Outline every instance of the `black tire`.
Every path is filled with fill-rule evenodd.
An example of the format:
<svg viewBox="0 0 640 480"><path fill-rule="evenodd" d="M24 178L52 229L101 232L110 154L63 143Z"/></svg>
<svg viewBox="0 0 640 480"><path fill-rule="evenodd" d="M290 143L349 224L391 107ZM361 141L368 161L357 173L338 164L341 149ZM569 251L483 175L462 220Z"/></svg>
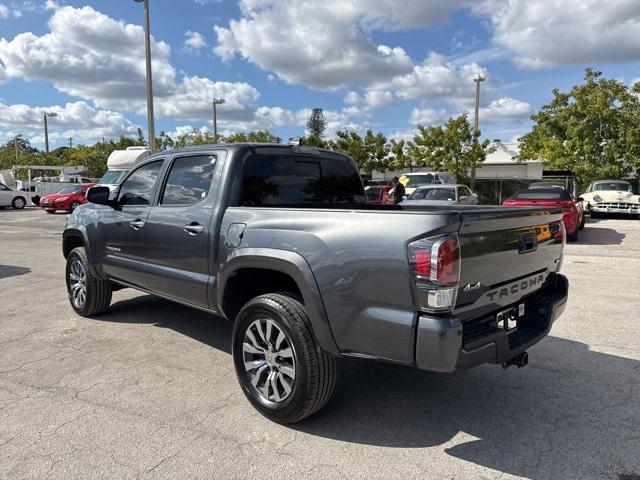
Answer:
<svg viewBox="0 0 640 480"><path fill-rule="evenodd" d="M285 294L267 294L255 298L244 305L237 317L234 325L232 341L232 351L237 377L246 397L257 410L268 419L283 424L298 422L321 409L327 402L333 393L336 382L336 358L320 349L316 344L312 335L311 324L304 306L301 302ZM283 401L268 401L251 383L250 375L245 368L243 345L248 331L256 320L271 320L285 335L293 350L295 377L291 391Z"/></svg>
<svg viewBox="0 0 640 480"><path fill-rule="evenodd" d="M46 213L50 214L54 214L55 212L55 210L46 210L45 209Z"/></svg>
<svg viewBox="0 0 640 480"><path fill-rule="evenodd" d="M70 205L70 209L68 211L69 213L73 213L74 210L79 206L80 206L80 202L76 201L75 201Z"/></svg>
<svg viewBox="0 0 640 480"><path fill-rule="evenodd" d="M12 201L12 208L15 209L23 209L26 205L26 200L24 197L18 196L19 197L15 197Z"/></svg>
<svg viewBox="0 0 640 480"><path fill-rule="evenodd" d="M585 226L586 216L586 214L583 214L581 221L578 228L580 229L578 230L583 230Z"/></svg>
<svg viewBox="0 0 640 480"><path fill-rule="evenodd" d="M107 310L111 302L112 294L112 289L109 281L100 279L92 275L89 266L87 255L84 247L77 247L71 251L67 259L65 277L70 303L75 312L80 315L86 317L95 316ZM71 275L73 264L77 261L82 266L84 273L85 297L83 302L74 302L71 289Z"/></svg>
<svg viewBox="0 0 640 480"><path fill-rule="evenodd" d="M579 228L576 228L575 232L574 233L570 235L568 233L567 237L567 241L571 242L575 242L578 241L579 233Z"/></svg>

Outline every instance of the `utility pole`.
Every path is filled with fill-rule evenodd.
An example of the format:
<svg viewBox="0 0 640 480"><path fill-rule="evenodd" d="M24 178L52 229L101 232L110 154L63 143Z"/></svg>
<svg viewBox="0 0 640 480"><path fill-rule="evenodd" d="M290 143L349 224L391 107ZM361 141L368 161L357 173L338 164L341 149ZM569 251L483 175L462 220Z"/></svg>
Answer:
<svg viewBox="0 0 640 480"><path fill-rule="evenodd" d="M58 113L52 112L44 112L43 116L44 120L45 142L45 150L46 154L49 154L49 150L48 131L48 126L47 117L56 117Z"/></svg>
<svg viewBox="0 0 640 480"><path fill-rule="evenodd" d="M19 154L18 141L21 136L22 138L22 135L21 134L17 134L15 137L14 142L15 152L16 164L18 164Z"/></svg>
<svg viewBox="0 0 640 480"><path fill-rule="evenodd" d="M148 146L150 151L153 152L156 150L155 139L154 113L153 100L153 88L152 75L151 56L150 33L149 6L149 0L134 0L138 3L144 3L145 37L146 67L146 83L147 105L148 137Z"/></svg>
<svg viewBox="0 0 640 480"><path fill-rule="evenodd" d="M217 125L217 112L216 105L225 103L225 100L222 98L213 98L212 102L213 108L213 124L214 138L214 142L217 143L218 142Z"/></svg>
<svg viewBox="0 0 640 480"><path fill-rule="evenodd" d="M479 120L480 94L480 83L486 80L485 76L479 73L474 77L475 87L475 107L474 124L474 128L475 132L478 132ZM473 192L475 185L476 170L474 166L471 170L470 181L470 187Z"/></svg>

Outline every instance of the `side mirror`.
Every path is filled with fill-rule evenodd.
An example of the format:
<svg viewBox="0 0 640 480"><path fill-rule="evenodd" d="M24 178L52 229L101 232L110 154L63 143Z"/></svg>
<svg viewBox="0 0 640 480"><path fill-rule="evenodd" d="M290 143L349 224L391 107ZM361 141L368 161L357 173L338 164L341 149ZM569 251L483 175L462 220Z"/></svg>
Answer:
<svg viewBox="0 0 640 480"><path fill-rule="evenodd" d="M88 189L86 196L87 201L95 204L106 205L111 205L110 198L111 191L110 191L109 187L103 186L95 186Z"/></svg>
<svg viewBox="0 0 640 480"><path fill-rule="evenodd" d="M583 202L584 200L584 198L582 197L578 197L577 200L579 202Z"/></svg>

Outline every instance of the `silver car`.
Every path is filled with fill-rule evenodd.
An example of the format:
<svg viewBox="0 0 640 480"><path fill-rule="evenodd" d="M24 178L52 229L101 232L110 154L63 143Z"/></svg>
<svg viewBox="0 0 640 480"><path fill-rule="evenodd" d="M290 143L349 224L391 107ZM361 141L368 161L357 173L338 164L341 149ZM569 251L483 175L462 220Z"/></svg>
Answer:
<svg viewBox="0 0 640 480"><path fill-rule="evenodd" d="M18 190L14 190L10 188L2 183L0 183L0 209L3 209L7 207L11 207L15 209L21 209L25 207L30 200L28 194L24 192Z"/></svg>
<svg viewBox="0 0 640 480"><path fill-rule="evenodd" d="M401 203L407 205L475 205L479 203L477 195L472 192L466 185L456 184L436 184L418 188Z"/></svg>

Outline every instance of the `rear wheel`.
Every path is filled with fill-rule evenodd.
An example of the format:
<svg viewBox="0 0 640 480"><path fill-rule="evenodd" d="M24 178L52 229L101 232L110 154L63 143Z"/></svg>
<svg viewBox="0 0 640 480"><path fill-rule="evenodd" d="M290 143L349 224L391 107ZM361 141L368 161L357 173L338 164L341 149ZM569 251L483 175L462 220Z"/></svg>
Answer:
<svg viewBox="0 0 640 480"><path fill-rule="evenodd" d="M239 313L234 326L232 346L237 377L246 397L261 414L273 421L280 423L291 423L299 421L321 409L328 401L335 387L336 373L336 360L317 346L311 333L310 321L304 306L297 300L283 294L268 294L254 298L245 305Z"/></svg>
<svg viewBox="0 0 640 480"><path fill-rule="evenodd" d="M72 213L80 204L80 202L76 201L74 201L71 205L69 209L69 213Z"/></svg>
<svg viewBox="0 0 640 480"><path fill-rule="evenodd" d="M26 205L26 199L22 197L17 197L13 199L12 203L12 207L15 209L23 209Z"/></svg>
<svg viewBox="0 0 640 480"><path fill-rule="evenodd" d="M71 251L67 259L66 272L66 281L69 298L71 305L75 312L82 316L93 316L102 313L107 310L110 304L112 296L112 289L109 281L100 279L91 274L86 253L84 247L77 247Z"/></svg>
<svg viewBox="0 0 640 480"><path fill-rule="evenodd" d="M578 240L579 232L579 228L576 227L575 231L571 234L569 235L568 233L567 238L567 240L571 242L574 242Z"/></svg>
<svg viewBox="0 0 640 480"><path fill-rule="evenodd" d="M55 213L55 210L47 209L48 210L44 210L49 214L51 214Z"/></svg>
<svg viewBox="0 0 640 480"><path fill-rule="evenodd" d="M582 218L579 225L579 230L580 230L584 229L585 225L586 218L586 214L583 214Z"/></svg>

